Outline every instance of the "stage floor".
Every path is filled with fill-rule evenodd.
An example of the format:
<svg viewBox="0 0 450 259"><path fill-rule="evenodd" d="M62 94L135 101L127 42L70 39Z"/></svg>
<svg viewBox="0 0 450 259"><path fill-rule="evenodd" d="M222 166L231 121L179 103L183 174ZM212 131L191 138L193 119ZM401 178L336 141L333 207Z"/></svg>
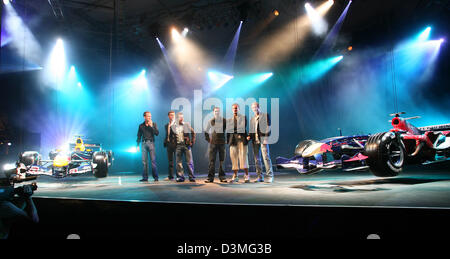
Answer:
<svg viewBox="0 0 450 259"><path fill-rule="evenodd" d="M393 178L377 178L368 172L360 173L345 173L341 171L325 172L309 176L302 176L295 172L276 172L275 183L242 183L243 176L240 177L241 183L221 183L205 184L206 175L197 176L197 183L179 183L162 181L158 182L139 183L140 176L130 173L117 173L104 179L96 179L88 176L57 179L46 177L40 177L37 182L39 187L34 197L49 198L59 198L145 202L196 203L223 204L256 204L314 206L357 206L433 208L450 208L450 173L445 170L433 170L423 171L407 170L397 177ZM252 181L256 176L252 174Z"/></svg>

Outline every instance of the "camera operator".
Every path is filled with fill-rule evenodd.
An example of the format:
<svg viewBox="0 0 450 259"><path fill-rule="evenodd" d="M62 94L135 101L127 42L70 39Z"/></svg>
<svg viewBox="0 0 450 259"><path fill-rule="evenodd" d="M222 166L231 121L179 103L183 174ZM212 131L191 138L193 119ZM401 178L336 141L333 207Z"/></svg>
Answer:
<svg viewBox="0 0 450 259"><path fill-rule="evenodd" d="M13 169L12 171L0 172L0 239L7 239L12 225L15 221L26 220L31 221L35 223L39 222L39 219L37 211L31 197L37 188L36 184L25 185L14 189L14 182L17 181L17 176Z"/></svg>

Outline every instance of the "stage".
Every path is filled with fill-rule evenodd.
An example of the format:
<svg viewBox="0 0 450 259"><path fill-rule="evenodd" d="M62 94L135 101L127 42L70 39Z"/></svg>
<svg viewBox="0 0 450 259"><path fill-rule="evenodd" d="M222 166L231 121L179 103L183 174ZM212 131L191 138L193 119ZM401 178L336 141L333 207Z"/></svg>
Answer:
<svg viewBox="0 0 450 259"><path fill-rule="evenodd" d="M417 167L409 167L400 176L392 178L377 178L369 172L347 173L338 170L330 172L322 172L316 175L302 176L295 172L276 172L275 182L271 184L265 183L243 183L243 175L238 183L219 183L217 178L213 184L205 184L206 175L198 175L196 183L180 183L164 181L143 183L139 182L140 176L133 173L117 173L103 179L97 179L88 176L57 179L46 177L41 177L37 180L39 188L34 196L40 198L48 198L86 200L139 202L211 204L220 205L281 205L304 206L325 206L338 207L342 206L365 207L446 208L450 208L450 172L445 172L445 165L431 168ZM252 181L256 178L253 172ZM227 174L228 180L232 176Z"/></svg>

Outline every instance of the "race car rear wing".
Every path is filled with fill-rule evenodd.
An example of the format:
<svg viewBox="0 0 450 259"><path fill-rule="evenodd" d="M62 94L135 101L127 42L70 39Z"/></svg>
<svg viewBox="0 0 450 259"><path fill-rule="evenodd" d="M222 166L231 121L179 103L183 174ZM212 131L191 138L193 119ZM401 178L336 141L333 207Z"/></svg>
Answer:
<svg viewBox="0 0 450 259"><path fill-rule="evenodd" d="M449 131L450 129L450 124L443 124L441 125L435 125L423 127L422 127L417 128L421 131Z"/></svg>

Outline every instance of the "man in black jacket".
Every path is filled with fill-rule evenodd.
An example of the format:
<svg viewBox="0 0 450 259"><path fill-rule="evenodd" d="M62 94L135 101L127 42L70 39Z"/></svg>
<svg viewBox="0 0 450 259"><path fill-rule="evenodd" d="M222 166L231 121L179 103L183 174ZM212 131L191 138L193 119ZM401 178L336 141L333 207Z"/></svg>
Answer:
<svg viewBox="0 0 450 259"><path fill-rule="evenodd" d="M143 115L145 120L141 125L140 123L137 135L137 146L139 151L139 146L142 141L142 161L144 169L143 170L143 178L139 181L144 182L148 182L148 158L150 155L152 167L152 174L155 182L159 181L156 162L155 141L155 136L159 136L159 132L156 123L152 121L152 116L150 112L146 111Z"/></svg>
<svg viewBox="0 0 450 259"><path fill-rule="evenodd" d="M168 114L169 121L170 122L165 125L165 134L164 147L166 148L167 152L168 160L169 164L168 169L168 176L167 181L171 181L175 179L174 172L174 157L176 153L176 145L177 147L176 139L170 133L170 128L176 123L175 116L175 112L171 110Z"/></svg>
<svg viewBox="0 0 450 259"><path fill-rule="evenodd" d="M219 153L219 176L220 182L225 183L227 182L225 172L223 167L226 153L225 149L226 139L225 133L226 129L226 119L220 116L220 108L216 107L213 109L214 114L214 118L209 121L206 129L205 136L206 141L209 143L209 169L208 178L204 183L210 183L214 182L215 172L215 165L217 153Z"/></svg>
<svg viewBox="0 0 450 259"><path fill-rule="evenodd" d="M177 121L170 129L170 134L172 139L173 137L176 141L176 153L177 175L177 182L184 182L185 180L183 164L183 155L185 156L188 166L189 178L190 182L195 182L194 169L194 164L191 150L195 142L196 135L193 129L190 124L184 121L184 116L182 112L177 113Z"/></svg>
<svg viewBox="0 0 450 259"><path fill-rule="evenodd" d="M232 169L234 173L232 177L231 182L239 182L238 173L239 169L244 170L245 174L244 179L245 183L250 183L250 177L248 171L249 166L248 159L248 132L247 128L248 126L247 117L239 113L240 108L238 104L233 104L232 107L233 113L233 117L227 120L227 137L228 143L230 147L230 156L232 163Z"/></svg>

